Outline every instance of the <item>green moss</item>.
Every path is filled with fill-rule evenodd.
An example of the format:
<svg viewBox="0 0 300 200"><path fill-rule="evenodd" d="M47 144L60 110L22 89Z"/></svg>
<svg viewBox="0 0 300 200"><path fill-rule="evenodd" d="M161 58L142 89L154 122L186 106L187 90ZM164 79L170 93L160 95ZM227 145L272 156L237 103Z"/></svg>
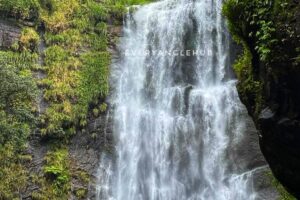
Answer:
<svg viewBox="0 0 300 200"><path fill-rule="evenodd" d="M27 52L27 51L18 53L20 52L4 51L0 51L0 63L3 68L7 68L8 67L16 71L14 72L18 73L23 70L26 70L31 69L34 67L35 67L38 57L38 55L34 53Z"/></svg>
<svg viewBox="0 0 300 200"><path fill-rule="evenodd" d="M100 112L105 112L107 109L107 104L106 103L102 103L99 107Z"/></svg>
<svg viewBox="0 0 300 200"><path fill-rule="evenodd" d="M296 200L296 198L291 195L291 194L286 191L286 190L274 176L271 171L266 173L269 178L271 183L277 190L280 196L278 200Z"/></svg>
<svg viewBox="0 0 300 200"><path fill-rule="evenodd" d="M43 6L41 18L45 24L47 29L45 36L46 43L48 47L45 53L45 63L47 70L47 78L40 83L47 88L43 97L51 104L42 118L43 125L42 134L44 135L58 137L67 137L75 132L78 127L83 128L87 123L87 116L88 112L97 106L93 102L105 99L109 89L108 80L110 57L107 51L108 36L107 23L108 19L112 20L117 19L126 12L125 5L136 3L146 3L146 1L121 1L107 0L100 3L92 0L88 0L80 3L76 0L72 0L65 2L47 1L49 6ZM57 23L59 15L59 24Z"/></svg>
<svg viewBox="0 0 300 200"><path fill-rule="evenodd" d="M56 0L47 0L42 7L44 8L41 11L41 19L45 25L46 28L49 32L54 33L58 33L65 30L70 27L70 20L72 20L72 16L74 12L78 9L79 9L79 1L77 0L58 1Z"/></svg>
<svg viewBox="0 0 300 200"><path fill-rule="evenodd" d="M45 93L45 99L51 102L50 106L43 117L46 127L41 131L44 134L64 137L75 132L74 127L77 123L81 126L86 126L86 118L90 103L99 98L105 98L108 92L108 68L110 59L109 54L105 52L95 53L86 53L81 55L80 58L75 57L61 47L56 45L55 45L46 49L46 57L45 62L47 66L48 75L47 79L43 80L44 85L47 85L47 89Z"/></svg>
<svg viewBox="0 0 300 200"><path fill-rule="evenodd" d="M45 36L46 44L49 46L58 45L69 48L69 50L75 51L77 48L81 47L82 39L82 37L80 31L76 29L68 29L58 34L54 34L49 32L47 32Z"/></svg>
<svg viewBox="0 0 300 200"><path fill-rule="evenodd" d="M85 198L87 194L87 190L83 188L79 188L81 189L77 189L75 192L77 198L80 199L84 199Z"/></svg>
<svg viewBox="0 0 300 200"><path fill-rule="evenodd" d="M61 62L63 62L68 59L69 55L67 51L64 48L57 45L53 45L55 46L50 46L50 47L46 49L45 54L45 63L48 68L52 67L53 65L58 64Z"/></svg>
<svg viewBox="0 0 300 200"><path fill-rule="evenodd" d="M262 95L263 85L261 81L257 80L255 80L253 76L252 59L252 55L249 50L249 49L244 42L243 44L244 48L244 51L242 55L238 58L233 67L239 81L237 88L239 92L241 98L246 105L254 105L252 106L254 107L250 108L256 117L258 116L263 106L264 102Z"/></svg>
<svg viewBox="0 0 300 200"><path fill-rule="evenodd" d="M85 42L86 40L87 47L93 50L94 51L106 51L107 47L107 42L108 42L106 37L104 36L106 35L99 35L95 33L91 33L91 34L86 35Z"/></svg>
<svg viewBox="0 0 300 200"><path fill-rule="evenodd" d="M38 0L16 0L12 1L8 0L0 0L0 13L1 13L6 16L9 16L14 17L18 19L37 19L39 15L40 6Z"/></svg>
<svg viewBox="0 0 300 200"><path fill-rule="evenodd" d="M22 55L17 53L7 52L0 52L0 79L1 83L0 88L0 115L1 127L0 129L1 133L0 138L1 144L5 144L5 141L15 144L20 147L22 146L21 144L25 142L26 138L30 132L30 128L34 126L35 119L34 112L34 105L37 92L37 88L32 78L32 74L28 70L30 67L30 62L25 59L23 61Z"/></svg>
<svg viewBox="0 0 300 200"><path fill-rule="evenodd" d="M81 57L84 67L81 71L80 76L80 81L79 94L80 98L79 100L80 104L85 105L89 102L95 101L98 97L105 98L108 93L109 89L108 79L109 73L110 55L106 52L102 52L100 53L91 53L85 54Z"/></svg>
<svg viewBox="0 0 300 200"><path fill-rule="evenodd" d="M66 138L75 133L76 128L86 126L87 122L87 115L93 102L99 99L104 99L108 93L108 77L110 61L110 57L107 51L107 26L105 20L110 14L110 9L113 2L106 2L100 3L90 0L72 10L72 19L67 27L58 31L53 31L49 30L45 35L46 43L49 46L45 52L45 63L47 71L47 78L41 81L41 85L45 86L46 90L44 94L45 99L51 104L42 118L42 134L53 137L62 137Z"/></svg>
<svg viewBox="0 0 300 200"><path fill-rule="evenodd" d="M40 38L37 32L32 28L24 28L22 31L19 44L20 43L19 47L21 47L23 51L24 50L29 50L33 52L37 50L38 45L40 41Z"/></svg>
<svg viewBox="0 0 300 200"><path fill-rule="evenodd" d="M95 21L106 21L108 19L109 15L109 11L106 7L104 3L104 5L91 0L88 0L86 5L88 10L90 11L89 16L90 20Z"/></svg>
<svg viewBox="0 0 300 200"><path fill-rule="evenodd" d="M96 108L94 108L93 111L93 115L94 117L98 117L99 115L99 110Z"/></svg>

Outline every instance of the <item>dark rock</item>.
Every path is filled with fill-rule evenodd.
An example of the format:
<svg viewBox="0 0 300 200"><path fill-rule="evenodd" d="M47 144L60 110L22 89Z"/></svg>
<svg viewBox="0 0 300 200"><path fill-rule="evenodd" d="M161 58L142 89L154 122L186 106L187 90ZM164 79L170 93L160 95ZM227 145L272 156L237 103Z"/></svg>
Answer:
<svg viewBox="0 0 300 200"><path fill-rule="evenodd" d="M108 29L108 33L109 31L110 35L117 37L122 37L123 33L123 26L109 26Z"/></svg>
<svg viewBox="0 0 300 200"><path fill-rule="evenodd" d="M258 168L252 172L253 174L254 179L253 181L255 189L259 192L259 197L258 195L257 199L262 200L273 200L278 199L279 195L277 191L272 187L270 187L271 179L272 178L267 176L270 172L269 167L267 166L263 167Z"/></svg>
<svg viewBox="0 0 300 200"><path fill-rule="evenodd" d="M289 13L294 18L289 20L279 15L273 17L273 22L276 29L276 37L280 43L272 49L273 57L266 62L262 61L257 57L255 47L256 42L254 38L245 41L248 45L253 56L252 64L253 70L252 74L255 79L263 84L263 88L261 96L264 101L263 104L264 110L258 110L259 116L254 108L257 102L246 101L252 96L244 97L240 91L240 95L241 99L246 106L250 115L253 117L256 125L260 132L260 143L261 149L275 176L283 185L290 192L298 198L300 198L300 106L300 74L299 61L295 63L295 59L300 53L296 50L300 45L300 40L299 36L300 32L300 9L299 1L292 1L288 3ZM292 29L296 33L292 35L289 33Z"/></svg>
<svg viewBox="0 0 300 200"><path fill-rule="evenodd" d="M281 118L277 119L260 121L259 123L262 135L260 142L262 150L275 175L282 184L295 194L295 196L300 197L300 172L299 174L300 166L300 154L299 156L300 148L300 134L300 126L298 125L298 121L291 120L287 118Z"/></svg>
<svg viewBox="0 0 300 200"><path fill-rule="evenodd" d="M268 120L273 118L275 114L274 114L270 108L267 108L263 110L259 116L259 120Z"/></svg>
<svg viewBox="0 0 300 200"><path fill-rule="evenodd" d="M12 22L0 20L0 48L2 49L6 49L10 48L13 43L14 45L14 42L18 41L19 38L21 34L21 28Z"/></svg>
<svg viewBox="0 0 300 200"><path fill-rule="evenodd" d="M70 156L73 161L73 166L87 173L90 177L90 181L88 185L81 184L72 179L72 186L74 189L76 185L87 190L88 191L88 195L87 199L94 199L96 184L97 172L100 162L101 151L112 148L112 142L113 144L110 128L111 124L111 120L106 114L102 114L100 117L89 121L88 124L87 131L83 132L78 132L72 139L69 145L69 152ZM72 199L77 199L74 195Z"/></svg>

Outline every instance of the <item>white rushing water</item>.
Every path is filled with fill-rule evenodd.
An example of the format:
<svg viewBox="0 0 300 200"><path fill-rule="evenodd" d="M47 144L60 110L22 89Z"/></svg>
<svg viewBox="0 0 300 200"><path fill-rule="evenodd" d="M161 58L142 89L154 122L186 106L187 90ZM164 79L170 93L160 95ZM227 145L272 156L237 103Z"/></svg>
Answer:
<svg viewBox="0 0 300 200"><path fill-rule="evenodd" d="M113 129L116 145L115 156L103 155L99 173L97 193L97 200L109 199L114 200L249 200L257 198L253 188L251 171L244 170L244 164L236 161L239 152L234 148L244 136L245 130L242 120L245 110L239 100L230 68L230 40L221 13L222 0L164 0L140 7L133 14L128 14L125 21L124 36L120 42L120 51L124 53L119 62L113 66L112 75L115 82L114 115L114 125Z"/></svg>

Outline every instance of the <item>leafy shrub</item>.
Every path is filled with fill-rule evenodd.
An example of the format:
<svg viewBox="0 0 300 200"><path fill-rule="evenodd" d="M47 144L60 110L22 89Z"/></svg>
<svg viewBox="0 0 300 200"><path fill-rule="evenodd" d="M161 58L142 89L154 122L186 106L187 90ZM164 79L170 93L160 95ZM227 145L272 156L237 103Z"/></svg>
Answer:
<svg viewBox="0 0 300 200"><path fill-rule="evenodd" d="M45 158L46 163L44 167L44 173L47 179L50 183L54 194L60 198L67 197L70 190L70 179L71 181L70 172L70 164L68 156L68 152L67 149L56 149L56 150L48 152Z"/></svg>
<svg viewBox="0 0 300 200"><path fill-rule="evenodd" d="M58 150L51 152L49 152L45 158L46 162L46 164L44 168L44 172L47 177L53 181L54 185L59 188L64 187L70 180L69 166L68 159L68 151L65 149L58 149Z"/></svg>
<svg viewBox="0 0 300 200"><path fill-rule="evenodd" d="M245 42L255 41L255 48L260 56L261 60L265 61L271 57L271 50L278 40L274 37L275 29L274 25L271 20L271 16L273 8L272 1L248 0L227 0L223 7L223 14L227 17L229 24L229 29L233 36L236 41L239 42L242 40Z"/></svg>
<svg viewBox="0 0 300 200"><path fill-rule="evenodd" d="M70 179L71 181L70 172L70 163L68 155L68 150L62 147L63 148L56 148L48 152L45 158L46 163L43 169L44 176L38 176L34 175L32 178L33 183L39 186L39 190L34 191L32 194L32 200L49 200L47 199L63 200L67 199L70 193L71 187Z"/></svg>
<svg viewBox="0 0 300 200"><path fill-rule="evenodd" d="M33 105L35 101L36 93L37 89L29 70L34 60L29 53L23 54L0 51L0 133L0 199L14 199L18 198L20 193L24 190L28 176L27 172L21 162L21 158L20 154L24 150L28 135L30 134L34 127L35 123L35 118Z"/></svg>
<svg viewBox="0 0 300 200"><path fill-rule="evenodd" d="M21 54L9 52L8 53L0 52L0 79L1 83L0 88L0 106L2 125L2 133L0 137L3 137L7 139L1 139L1 144L3 144L4 140L9 141L17 141L22 140L26 137L28 133L30 128L30 124L34 124L33 106L36 97L37 91L36 85L32 79L32 76L30 72L29 73L25 67L30 68L30 61L26 64L25 60L21 59ZM24 63L18 65L20 62ZM16 60L9 60L14 59Z"/></svg>

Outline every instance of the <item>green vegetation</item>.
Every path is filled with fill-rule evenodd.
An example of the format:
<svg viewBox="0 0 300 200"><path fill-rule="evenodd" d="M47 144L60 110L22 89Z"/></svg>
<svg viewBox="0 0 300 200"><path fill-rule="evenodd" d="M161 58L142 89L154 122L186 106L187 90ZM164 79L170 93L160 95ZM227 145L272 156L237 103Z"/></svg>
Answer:
<svg viewBox="0 0 300 200"><path fill-rule="evenodd" d="M69 186L65 187L70 180L69 166L68 159L68 151L64 149L60 150L60 149L53 152L48 153L45 159L46 161L46 165L44 168L44 172L47 177L52 180L55 187L60 190L68 190L68 187Z"/></svg>
<svg viewBox="0 0 300 200"><path fill-rule="evenodd" d="M109 36L109 29L111 25L121 25L123 14L127 11L126 7L135 4L143 4L149 2L148 0L105 0L101 1L93 0L0 0L0 13L1 17L16 21L20 26L24 26L19 39L10 47L6 47L7 51L0 51L0 180L0 199L18 199L30 181L40 188L32 193L32 199L39 200L53 199L58 200L66 200L72 192L80 199L86 198L87 192L85 188L79 188L71 192L71 179L77 179L87 187L90 180L88 174L82 170L72 168L68 150L65 146L69 138L79 129L84 129L87 124L87 117L97 117L107 109L107 105L104 100L109 91L108 76L109 72L110 56L107 47ZM56 147L49 151L44 159L45 164L42 175L30 174L26 169L25 164L31 160L31 156L23 155L28 141L28 136L33 133L39 134L50 143L57 143ZM37 111L38 85L48 105L45 112L40 115ZM36 79L32 74L41 69L47 76L43 79ZM38 47L41 42L45 42L47 47L41 56Z"/></svg>
<svg viewBox="0 0 300 200"><path fill-rule="evenodd" d="M43 170L44 177L33 177L33 182L38 185L40 189L37 191L33 192L32 197L35 200L49 200L47 199L63 200L68 199L69 194L71 189L71 182L70 163L68 155L68 150L64 148L56 148L46 154L45 161L46 163Z"/></svg>
<svg viewBox="0 0 300 200"><path fill-rule="evenodd" d="M82 188L81 188L77 190L76 191L76 197L78 197L80 199L84 199L87 194L87 190Z"/></svg>
<svg viewBox="0 0 300 200"><path fill-rule="evenodd" d="M0 0L0 11L1 15L17 18L15 19L37 19L39 15L39 11L40 5L38 0L16 0L12 1L8 0Z"/></svg>
<svg viewBox="0 0 300 200"><path fill-rule="evenodd" d="M280 198L277 200L296 200L296 198L294 197L286 191L286 190L274 176L271 171L267 173L267 175L269 178L272 185L276 188L280 195Z"/></svg>
<svg viewBox="0 0 300 200"><path fill-rule="evenodd" d="M242 55L238 58L233 67L235 71L239 81L239 84L237 85L240 95L243 99L249 105L254 105L251 109L255 116L258 116L262 107L264 102L262 96L262 91L263 87L262 82L254 78L252 68L252 55L250 51L246 45L244 45L244 51Z"/></svg>
<svg viewBox="0 0 300 200"><path fill-rule="evenodd" d="M40 41L40 38L37 32L32 28L24 28L21 34L20 40L19 43L20 43L19 45L21 48L21 50L29 51L33 52L37 50L37 47Z"/></svg>
<svg viewBox="0 0 300 200"><path fill-rule="evenodd" d="M266 11L265 6L263 6L262 10L258 12L253 11L258 9L258 5L262 2L258 0L254 1L245 0L241 1L235 0L227 0L223 7L223 14L227 17L229 30L232 34L233 38L238 44L242 45L244 50L243 53L235 63L233 67L236 73L239 80L238 87L239 92L242 99L247 105L254 105L251 109L254 114L258 116L262 102L257 100L262 100L262 84L260 80L255 77L255 70L253 67L253 57L260 52L265 52L259 57L263 58L267 57L270 52L270 50L265 43L261 45L259 42L255 42L254 37L259 40L261 33L256 32L263 20L261 19ZM251 52L251 49L259 50L259 52Z"/></svg>
<svg viewBox="0 0 300 200"><path fill-rule="evenodd" d="M13 145L7 144L5 145L1 145L0 150L0 168L1 166L0 175L1 180L0 187L0 199L18 199L20 192L22 192L25 188L27 181L28 177L28 173L22 164L22 160L20 156L15 157L18 146L17 147ZM0 122L1 124L1 129L3 128L2 126L2 122Z"/></svg>
<svg viewBox="0 0 300 200"><path fill-rule="evenodd" d="M28 175L23 165L24 159L23 161L22 152L26 146L27 138L34 128L36 119L34 114L35 112L34 104L37 91L37 88L32 78L30 69L35 60L35 56L29 53L4 52L0 51L0 121L0 180L0 199L13 199L18 198L19 193L24 189Z"/></svg>
<svg viewBox="0 0 300 200"><path fill-rule="evenodd" d="M107 8L108 4L100 4L93 1L87 1L83 5L76 1L60 2L53 2L50 10L43 10L42 15L47 31L45 35L45 39L48 46L45 53L45 64L48 77L41 82L46 86L45 99L50 102L50 106L42 118L43 127L41 134L57 138L58 137L67 138L74 133L78 127L84 127L87 123L87 115L91 106L94 107L99 103L99 99L104 99L108 93L108 69L110 57L107 51L107 26L105 20L108 19L110 10Z"/></svg>
<svg viewBox="0 0 300 200"><path fill-rule="evenodd" d="M90 181L90 179L89 174L83 170L79 169L73 169L72 172L73 178L77 180L85 186L83 187L79 187L74 191L75 195L78 199L86 199L86 197L88 192L87 187L88 189L88 185Z"/></svg>
<svg viewBox="0 0 300 200"><path fill-rule="evenodd" d="M223 7L223 13L228 20L229 29L235 41L243 46L244 50L243 54L236 63L234 68L240 81L239 82L238 89L241 95L242 99L246 105L254 105L251 113L255 113L256 118L263 107L264 101L262 97L264 82L258 75L260 70L259 62L263 63L266 67L267 70L272 71L272 76L276 79L278 71L273 66L293 66L292 64L287 65L293 58L295 66L298 54L297 51L295 31L295 25L288 23L293 21L293 10L298 9L295 6L291 9L292 2L289 0L272 0L268 1L254 0L227 0ZM283 49L289 49L289 52L288 52Z"/></svg>
<svg viewBox="0 0 300 200"><path fill-rule="evenodd" d="M280 62L290 56L299 55L297 52L297 44L298 39L295 33L296 31L295 19L294 19L296 10L299 9L299 4L298 6L291 0L271 0L267 1L255 0L227 0L223 7L223 13L226 17L228 19L229 29L237 43L243 42L248 45L250 49L254 49L256 51L251 53L258 54L260 60L270 65L273 62ZM283 52L282 48L289 45L291 52Z"/></svg>
<svg viewBox="0 0 300 200"><path fill-rule="evenodd" d="M108 83L108 69L110 57L107 51L108 33L108 20L114 24L119 24L123 15L126 11L125 6L136 4L142 4L150 2L149 0L105 0L100 2L92 0L67 0L63 1L55 0L16 0L12 1L0 0L0 13L6 17L12 17L22 20L30 20L45 27L45 34L44 38L47 46L45 53L45 69L48 77L38 83L45 88L44 98L51 104L40 120L42 129L39 131L42 135L57 138L67 138L75 133L76 129L84 127L86 123L88 111L94 109L97 116L96 110L105 111L106 107L103 101L109 90ZM41 40L37 31L37 27L23 29L19 42L14 45L12 49L22 52L36 52L38 44ZM35 65L30 68L42 68Z"/></svg>
<svg viewBox="0 0 300 200"><path fill-rule="evenodd" d="M255 49L260 56L261 60L266 61L270 56L272 47L276 44L277 40L274 36L275 31L274 24L271 20L272 8L273 8L272 1L251 0L241 0L243 1L235 0L229 0L224 4L223 11L224 15L228 18L230 32L233 34L235 41L239 42L243 41L249 43L250 40L254 42Z"/></svg>
<svg viewBox="0 0 300 200"><path fill-rule="evenodd" d="M227 19L229 28L234 40L243 47L243 52L234 65L234 69L237 75L239 81L238 85L238 89L241 99L247 107L250 114L253 115L254 120L258 120L260 112L267 106L272 106L272 100L268 100L272 94L265 94L275 87L270 84L276 84L280 85L282 80L283 74L293 77L293 73L299 73L296 68L299 64L299 37L297 34L296 11L299 11L300 5L291 0L270 0L266 1L258 0L228 0L224 2L223 13ZM273 183L276 187L281 195L281 199L295 199L274 179Z"/></svg>
<svg viewBox="0 0 300 200"><path fill-rule="evenodd" d="M127 6L134 5L141 5L146 4L154 1L152 0L121 0L118 2L122 5L129 5Z"/></svg>

